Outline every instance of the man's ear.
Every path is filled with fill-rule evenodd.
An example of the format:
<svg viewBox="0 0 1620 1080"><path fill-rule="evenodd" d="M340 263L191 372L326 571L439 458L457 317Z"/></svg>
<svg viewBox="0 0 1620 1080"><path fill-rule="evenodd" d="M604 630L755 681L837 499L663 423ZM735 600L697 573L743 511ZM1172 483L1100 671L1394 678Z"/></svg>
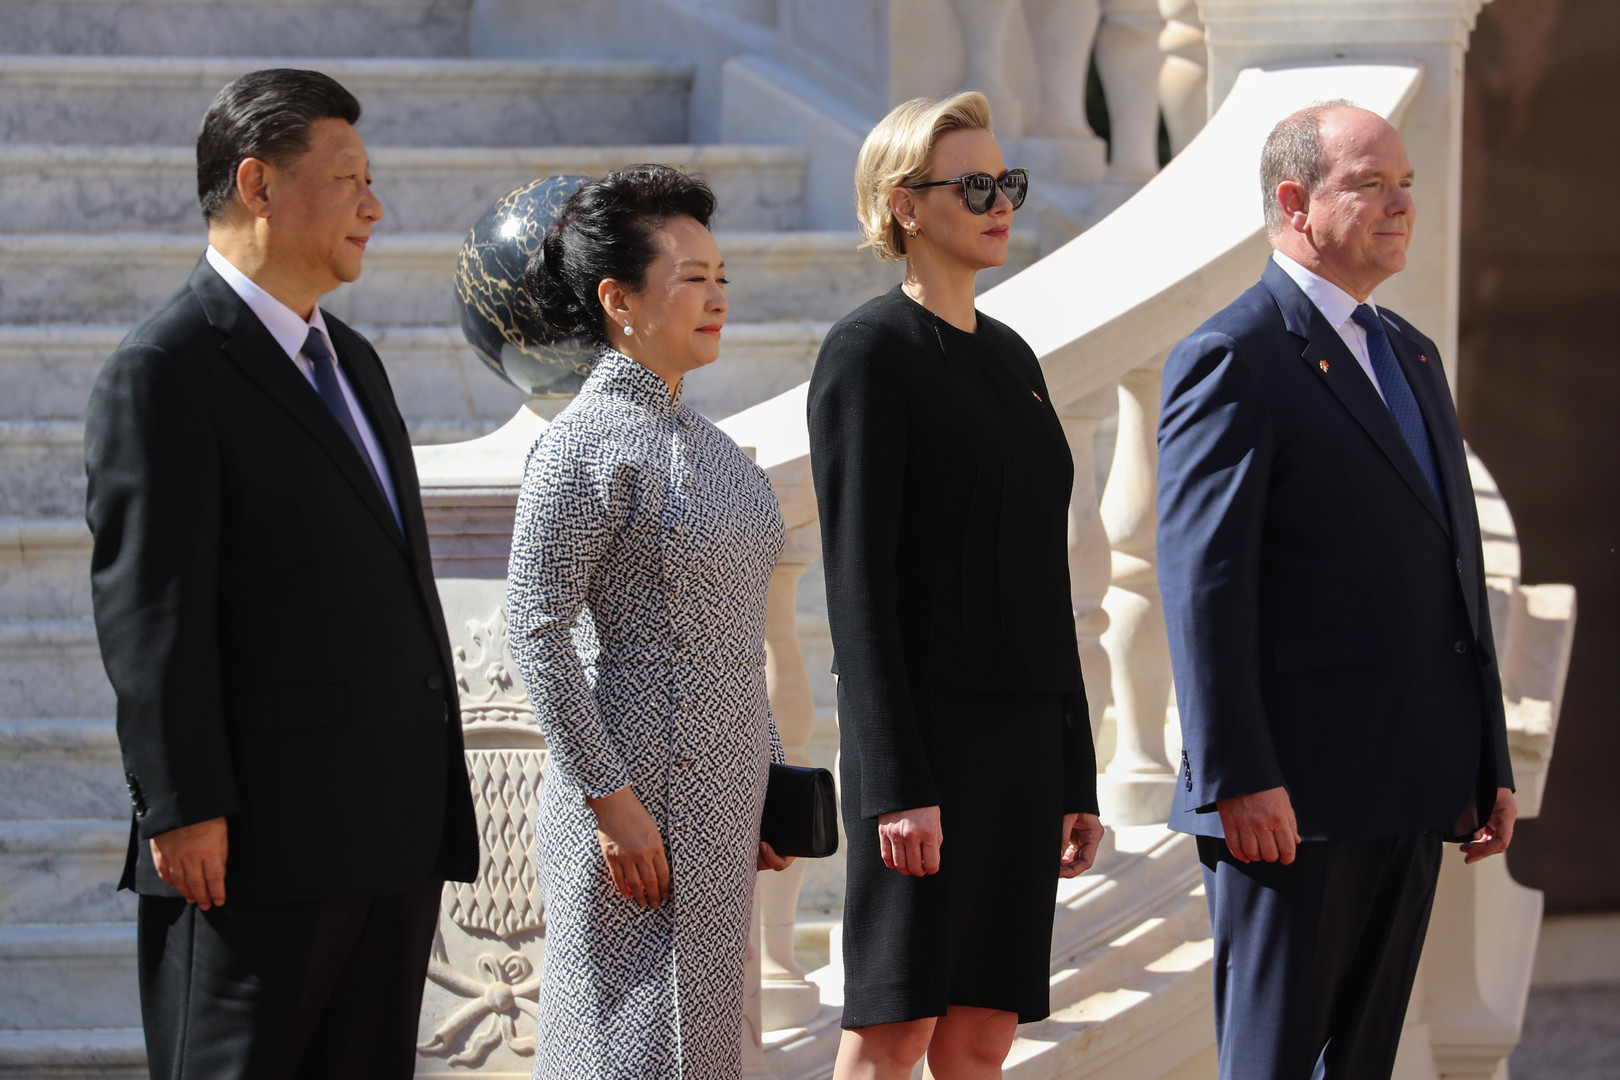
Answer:
<svg viewBox="0 0 1620 1080"><path fill-rule="evenodd" d="M1301 183L1291 180L1285 180L1280 183L1275 191L1274 196L1282 210L1283 217L1295 231L1304 232L1308 221L1309 207L1309 194Z"/></svg>
<svg viewBox="0 0 1620 1080"><path fill-rule="evenodd" d="M270 212L271 191L276 175L276 169L261 159L247 157L239 163L236 173L235 192L238 200L252 217L268 217Z"/></svg>

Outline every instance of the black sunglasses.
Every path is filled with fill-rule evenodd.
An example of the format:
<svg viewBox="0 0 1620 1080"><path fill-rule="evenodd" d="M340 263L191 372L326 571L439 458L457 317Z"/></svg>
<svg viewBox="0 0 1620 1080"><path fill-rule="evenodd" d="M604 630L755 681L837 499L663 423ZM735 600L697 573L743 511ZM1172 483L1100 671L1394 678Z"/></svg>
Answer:
<svg viewBox="0 0 1620 1080"><path fill-rule="evenodd" d="M954 178L905 186L909 189L918 189L961 184L966 205L973 214L982 215L988 212L994 204L997 188L1006 195L1013 210L1020 209L1028 193L1028 173L1026 169L1018 168L1007 171L1000 179L985 172L977 172Z"/></svg>

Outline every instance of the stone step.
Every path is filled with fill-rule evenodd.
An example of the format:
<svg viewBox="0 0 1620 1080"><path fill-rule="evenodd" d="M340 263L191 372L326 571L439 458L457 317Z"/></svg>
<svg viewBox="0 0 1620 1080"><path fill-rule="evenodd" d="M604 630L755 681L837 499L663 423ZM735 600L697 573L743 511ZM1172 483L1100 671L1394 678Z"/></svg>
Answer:
<svg viewBox="0 0 1620 1080"><path fill-rule="evenodd" d="M22 619L79 618L91 615L89 578L91 537L82 516L44 519L0 518L0 619Z"/></svg>
<svg viewBox="0 0 1620 1080"><path fill-rule="evenodd" d="M132 233L90 234L0 234L0 323L25 324L72 322L92 312L98 321L133 321L151 310L189 277L204 244L201 236ZM834 320L900 280L901 266L882 263L858 248L855 233L811 231L807 232L722 232L716 237L727 264L732 319L740 321ZM461 233L414 233L377 236L368 247L363 278L332 293L321 306L352 325L442 325L454 323L453 276ZM1027 265L1038 255L1034 231L1015 232L1008 265L980 274L979 285L986 288Z"/></svg>
<svg viewBox="0 0 1620 1080"><path fill-rule="evenodd" d="M0 1030L0 1078L7 1080L149 1080L143 1030L137 1028Z"/></svg>
<svg viewBox="0 0 1620 1080"><path fill-rule="evenodd" d="M505 421L521 405L524 395L487 367L456 327L447 326L395 327L359 327L379 350L400 408L410 421ZM93 383L104 361L128 331L128 325L113 326L46 324L42 325L0 325L0 420L82 419Z"/></svg>
<svg viewBox="0 0 1620 1080"><path fill-rule="evenodd" d="M588 145L686 142L691 69L684 65L641 61L410 59L376 58L21 55L0 55L0 142L139 145L186 145L192 143L207 107L220 88L242 73L273 66L320 69L345 85L363 104L360 130L369 144L420 146L531 146L555 143Z"/></svg>
<svg viewBox="0 0 1620 1080"><path fill-rule="evenodd" d="M113 923L0 925L0 1030L34 1033L42 1029L128 1029L140 1026L136 966L136 930L133 921Z"/></svg>
<svg viewBox="0 0 1620 1080"><path fill-rule="evenodd" d="M94 819L117 820L130 813L130 801L125 784L115 725L111 719L0 719L0 821L44 822L65 819Z"/></svg>
<svg viewBox="0 0 1620 1080"><path fill-rule="evenodd" d="M0 619L0 718L43 718L109 716L115 714L114 696L102 665L91 618L69 618L65 619Z"/></svg>
<svg viewBox="0 0 1620 1080"><path fill-rule="evenodd" d="M0 932L8 925L25 924L51 925L119 922L136 917L135 895L117 890L130 836L127 796L121 819L72 819L37 821L0 821Z"/></svg>
<svg viewBox="0 0 1620 1080"><path fill-rule="evenodd" d="M642 161L670 164L704 176L717 194L716 228L748 230L794 229L802 226L806 161L804 151L791 147L685 144L621 146L469 147L374 146L370 148L374 190L387 210L377 232L466 231L497 198L538 177L561 174L601 175L611 169ZM0 231L96 231L189 232L202 228L197 200L195 148L188 146L74 146L43 144L0 145Z"/></svg>
<svg viewBox="0 0 1620 1080"><path fill-rule="evenodd" d="M282 0L82 0L3 0L0 5L7 28L7 50L17 53L46 54L260 55L280 53L328 56L464 56L468 48L468 0Z"/></svg>

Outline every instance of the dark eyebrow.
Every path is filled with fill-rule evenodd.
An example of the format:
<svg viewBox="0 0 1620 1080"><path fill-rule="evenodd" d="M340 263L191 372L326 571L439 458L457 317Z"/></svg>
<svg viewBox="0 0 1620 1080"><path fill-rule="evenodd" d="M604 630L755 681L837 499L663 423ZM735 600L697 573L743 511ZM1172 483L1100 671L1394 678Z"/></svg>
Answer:
<svg viewBox="0 0 1620 1080"><path fill-rule="evenodd" d="M706 270L710 268L710 263L706 260L694 258L689 258L678 263L676 269L680 271L693 266L701 268ZM719 264L719 269L723 272L725 264L723 258Z"/></svg>

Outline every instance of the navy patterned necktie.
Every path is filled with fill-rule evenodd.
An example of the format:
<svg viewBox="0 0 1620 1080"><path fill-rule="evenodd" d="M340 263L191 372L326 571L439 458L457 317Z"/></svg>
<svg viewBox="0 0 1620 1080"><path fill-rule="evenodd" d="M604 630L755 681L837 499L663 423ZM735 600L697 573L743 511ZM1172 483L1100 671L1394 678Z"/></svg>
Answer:
<svg viewBox="0 0 1620 1080"><path fill-rule="evenodd" d="M319 330L311 327L301 352L311 361L317 393L350 440L394 515L396 526L402 526L371 456L360 433L338 380L333 359Z"/></svg>
<svg viewBox="0 0 1620 1080"><path fill-rule="evenodd" d="M1392 415L1400 432L1434 493L1443 511L1447 510L1446 494L1440 480L1432 444L1417 401L1398 363L1381 318L1370 305L1360 304L1350 316L1366 333L1369 358L1384 400Z"/></svg>

